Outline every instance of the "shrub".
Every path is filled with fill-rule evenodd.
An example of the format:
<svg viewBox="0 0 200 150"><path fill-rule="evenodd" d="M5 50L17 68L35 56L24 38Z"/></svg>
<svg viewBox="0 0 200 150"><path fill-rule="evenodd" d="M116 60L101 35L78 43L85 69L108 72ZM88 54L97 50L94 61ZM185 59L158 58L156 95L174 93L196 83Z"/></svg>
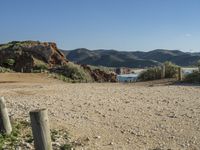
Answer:
<svg viewBox="0 0 200 150"><path fill-rule="evenodd" d="M92 82L93 80L91 76L88 71L83 68L79 65L72 63L67 63L66 65L50 70L51 73L54 77L55 78L68 82L76 83L77 82Z"/></svg>
<svg viewBox="0 0 200 150"><path fill-rule="evenodd" d="M200 83L200 71L193 71L193 73L186 75L185 79L184 80L185 82L196 83Z"/></svg>
<svg viewBox="0 0 200 150"><path fill-rule="evenodd" d="M48 68L46 64L38 64L40 65L35 65L34 68L34 70L39 70L44 69L42 70L47 70Z"/></svg>
<svg viewBox="0 0 200 150"><path fill-rule="evenodd" d="M92 79L89 73L84 70L83 68L78 65L72 63L68 63L68 64L64 66L65 73L64 71L63 75L73 80L84 81L84 80L88 80L88 81Z"/></svg>
<svg viewBox="0 0 200 150"><path fill-rule="evenodd" d="M15 60L13 59L6 59L3 63L4 65L9 66L13 66L15 64Z"/></svg>
<svg viewBox="0 0 200 150"><path fill-rule="evenodd" d="M152 67L154 68L150 68L142 72L139 77L139 80L143 81L154 80L161 79L161 67ZM165 77L168 78L175 78L177 75L178 70L178 66L170 62L166 62L164 63L165 67Z"/></svg>
<svg viewBox="0 0 200 150"><path fill-rule="evenodd" d="M39 71L43 69L43 70L47 70L48 69L48 65L42 61L35 58L33 58L34 62L34 64L35 64L33 69L37 71L38 69Z"/></svg>
<svg viewBox="0 0 200 150"><path fill-rule="evenodd" d="M145 81L152 80L160 79L161 77L161 68L157 67L152 67L154 68L150 68L142 72L139 77L139 80Z"/></svg>
<svg viewBox="0 0 200 150"><path fill-rule="evenodd" d="M6 68L0 66L0 73L11 72L15 72L13 70Z"/></svg>
<svg viewBox="0 0 200 150"><path fill-rule="evenodd" d="M164 63L165 67L165 77L168 78L175 78L176 77L178 72L178 67L180 67L176 65L168 61Z"/></svg>
<svg viewBox="0 0 200 150"><path fill-rule="evenodd" d="M69 83L73 82L73 80L64 76L64 75L56 73L49 73L49 77L51 77L55 79L61 80L65 82L69 82Z"/></svg>
<svg viewBox="0 0 200 150"><path fill-rule="evenodd" d="M197 66L200 72L200 60L198 60L197 65Z"/></svg>

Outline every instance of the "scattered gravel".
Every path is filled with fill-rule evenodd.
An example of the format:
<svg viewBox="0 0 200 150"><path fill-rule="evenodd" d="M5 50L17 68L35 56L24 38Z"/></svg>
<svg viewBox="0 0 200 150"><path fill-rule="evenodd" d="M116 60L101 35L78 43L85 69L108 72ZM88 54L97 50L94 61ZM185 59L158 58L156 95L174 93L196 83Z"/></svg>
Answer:
<svg viewBox="0 0 200 150"><path fill-rule="evenodd" d="M48 108L51 125L51 128L65 128L78 146L76 149L86 149L90 150L97 149L133 149L137 150L144 149L171 149L176 150L180 149L193 150L197 150L200 146L200 87L190 86L153 84L141 83L132 84L104 83L92 83L70 84L50 79L41 76L40 79L32 75L29 82L27 78L23 83L21 78L19 82L13 83L1 83L3 78L0 74L0 91L0 95L5 97L10 114L15 118L21 117L29 121L28 111L39 108ZM5 80L9 80L8 75Z"/></svg>

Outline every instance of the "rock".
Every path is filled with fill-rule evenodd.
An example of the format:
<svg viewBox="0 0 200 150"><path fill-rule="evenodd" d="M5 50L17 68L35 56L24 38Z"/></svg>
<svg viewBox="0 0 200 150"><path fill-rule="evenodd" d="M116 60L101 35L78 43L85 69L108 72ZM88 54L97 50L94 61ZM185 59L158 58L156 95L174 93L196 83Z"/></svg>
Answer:
<svg viewBox="0 0 200 150"><path fill-rule="evenodd" d="M95 136L96 139L100 139L102 137L100 136Z"/></svg>
<svg viewBox="0 0 200 150"><path fill-rule="evenodd" d="M90 138L88 137L86 137L85 141L90 141Z"/></svg>
<svg viewBox="0 0 200 150"><path fill-rule="evenodd" d="M20 73L23 69L23 72L31 72L34 67L38 64L40 65L43 64L49 65L47 66L50 67L57 65L61 65L65 64L69 61L65 59L65 55L57 48L56 44L51 42L46 42L30 41L26 41L20 42L18 41L14 41L4 45L5 48L1 49L0 54L0 66L1 66L12 69ZM14 64L9 64L7 61L10 60L14 60Z"/></svg>
<svg viewBox="0 0 200 150"><path fill-rule="evenodd" d="M114 73L106 73L106 72L99 69L91 69L89 66L85 65L81 65L84 69L88 71L93 79L97 82L114 82L118 81L116 79L116 74Z"/></svg>
<svg viewBox="0 0 200 150"><path fill-rule="evenodd" d="M168 114L168 117L171 118L177 118L176 114L174 112L170 112L172 113Z"/></svg>
<svg viewBox="0 0 200 150"><path fill-rule="evenodd" d="M109 145L114 145L114 143L112 142L110 142Z"/></svg>

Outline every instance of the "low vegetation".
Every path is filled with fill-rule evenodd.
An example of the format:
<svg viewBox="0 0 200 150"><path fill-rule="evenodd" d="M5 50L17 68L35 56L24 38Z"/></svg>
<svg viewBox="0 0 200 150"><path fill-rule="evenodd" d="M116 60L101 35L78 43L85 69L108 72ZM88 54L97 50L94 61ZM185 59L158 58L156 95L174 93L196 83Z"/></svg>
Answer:
<svg viewBox="0 0 200 150"><path fill-rule="evenodd" d="M35 73L36 72L40 72L42 70L48 70L48 64L47 64L44 62L38 59L34 58L33 57L34 63L35 64L33 69Z"/></svg>
<svg viewBox="0 0 200 150"><path fill-rule="evenodd" d="M154 80L161 79L161 67L153 67L151 68L150 68L142 72L139 77L139 80L142 81ZM165 78L175 78L177 75L178 70L178 66L170 62L166 62L164 63L165 69Z"/></svg>
<svg viewBox="0 0 200 150"><path fill-rule="evenodd" d="M63 75L73 80L78 81L91 81L92 79L89 73L84 70L81 66L71 63L68 63L68 64L64 66L64 69L67 71L63 73Z"/></svg>
<svg viewBox="0 0 200 150"><path fill-rule="evenodd" d="M168 61L164 63L165 67L165 77L168 78L176 78L177 76L179 66L176 65Z"/></svg>
<svg viewBox="0 0 200 150"><path fill-rule="evenodd" d="M198 67L198 70L193 70L193 72L189 74L187 74L184 78L184 82L191 83L195 83L199 84L200 82L200 59L195 66Z"/></svg>
<svg viewBox="0 0 200 150"><path fill-rule="evenodd" d="M92 70L96 69L100 69L100 70L105 72L106 73L110 73L115 72L116 68L115 70L115 67L110 67L100 66L96 66L88 65Z"/></svg>
<svg viewBox="0 0 200 150"><path fill-rule="evenodd" d="M7 59L2 63L5 65L11 67L15 64L15 60L13 59Z"/></svg>
<svg viewBox="0 0 200 150"><path fill-rule="evenodd" d="M55 69L53 69L49 72L51 72L50 76L54 76L53 77L67 82L74 82L72 83L81 82L92 82L93 80L91 76L88 71L83 68L79 65L78 65L70 62L65 65L57 68Z"/></svg>
<svg viewBox="0 0 200 150"><path fill-rule="evenodd" d="M194 83L200 83L200 71L196 71L198 70L194 71L190 74L186 75L184 79L185 82Z"/></svg>
<svg viewBox="0 0 200 150"><path fill-rule="evenodd" d="M31 130L30 123L26 121L20 120L15 120L13 123L13 130L11 134L9 135L0 134L0 150L9 149L34 149L34 143ZM72 143L70 140L68 132L64 130L51 130L51 137L53 148L53 149L58 150L70 150L74 147Z"/></svg>
<svg viewBox="0 0 200 150"><path fill-rule="evenodd" d="M0 65L0 73L13 72L14 72L14 71L8 68L2 67Z"/></svg>
<svg viewBox="0 0 200 150"><path fill-rule="evenodd" d="M16 50L16 48L20 48L20 47L29 45L36 42L32 41L13 41L5 44L1 44L0 46L0 50L5 49L12 47L14 47ZM38 43L40 42L38 41L37 41Z"/></svg>
<svg viewBox="0 0 200 150"><path fill-rule="evenodd" d="M49 73L49 77L52 78L60 80L65 82L72 83L76 83L76 82L69 78L68 78L61 74L55 73Z"/></svg>

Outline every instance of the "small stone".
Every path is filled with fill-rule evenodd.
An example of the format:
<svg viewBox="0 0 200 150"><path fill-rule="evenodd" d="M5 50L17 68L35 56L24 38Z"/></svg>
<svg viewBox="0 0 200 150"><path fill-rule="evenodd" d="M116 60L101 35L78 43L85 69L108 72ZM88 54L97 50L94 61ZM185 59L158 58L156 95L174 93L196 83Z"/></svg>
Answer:
<svg viewBox="0 0 200 150"><path fill-rule="evenodd" d="M85 141L90 141L89 137L86 137Z"/></svg>
<svg viewBox="0 0 200 150"><path fill-rule="evenodd" d="M121 133L124 134L126 132L123 130L121 130Z"/></svg>
<svg viewBox="0 0 200 150"><path fill-rule="evenodd" d="M109 145L114 145L114 143L112 142L110 142Z"/></svg>
<svg viewBox="0 0 200 150"><path fill-rule="evenodd" d="M101 138L101 136L97 136L94 138L99 139Z"/></svg>

